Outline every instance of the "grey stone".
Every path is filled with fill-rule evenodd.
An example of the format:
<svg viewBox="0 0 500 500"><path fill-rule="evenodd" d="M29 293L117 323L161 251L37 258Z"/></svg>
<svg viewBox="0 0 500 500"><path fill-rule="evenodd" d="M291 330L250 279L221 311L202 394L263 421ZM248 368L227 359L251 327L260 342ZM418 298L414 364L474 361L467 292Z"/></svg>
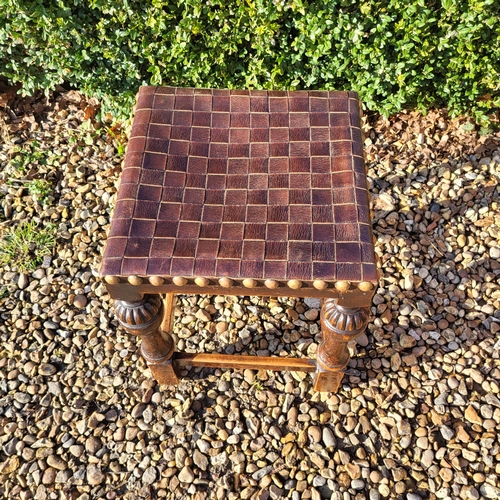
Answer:
<svg viewBox="0 0 500 500"><path fill-rule="evenodd" d="M105 480L105 475L101 470L100 468L95 465L92 464L87 467L86 475L88 483L92 486L98 485L104 482Z"/></svg>
<svg viewBox="0 0 500 500"><path fill-rule="evenodd" d="M272 484L269 489L269 491L271 499L276 500L284 498L284 493L282 489L277 487L275 484Z"/></svg>
<svg viewBox="0 0 500 500"><path fill-rule="evenodd" d="M142 403L137 403L132 410L131 414L133 418L137 419L141 417L146 407L146 404Z"/></svg>
<svg viewBox="0 0 500 500"><path fill-rule="evenodd" d="M146 407L142 415L142 417L145 423L148 424L152 422L153 420L153 414L151 409L148 405L148 407Z"/></svg>
<svg viewBox="0 0 500 500"><path fill-rule="evenodd" d="M365 484L364 480L360 479L355 479L351 481L351 487L356 490L360 491L364 489L365 485Z"/></svg>
<svg viewBox="0 0 500 500"><path fill-rule="evenodd" d="M208 453L211 447L209 442L203 439L198 439L196 442L196 444L199 449L202 453Z"/></svg>
<svg viewBox="0 0 500 500"><path fill-rule="evenodd" d="M316 487L320 487L325 485L327 481L326 478L323 477L319 475L316 475L313 479L313 486Z"/></svg>
<svg viewBox="0 0 500 500"><path fill-rule="evenodd" d="M325 447L330 448L334 448L337 446L337 442L335 437L333 431L327 427L324 427L322 433L322 439L325 446Z"/></svg>
<svg viewBox="0 0 500 500"><path fill-rule="evenodd" d="M258 470L252 474L252 478L257 481L260 481L263 477L267 475L273 470L273 467L274 466L270 465L265 467Z"/></svg>
<svg viewBox="0 0 500 500"><path fill-rule="evenodd" d="M142 476L143 481L147 484L153 484L156 480L157 476L157 472L156 468L151 466L147 468L144 472Z"/></svg>
<svg viewBox="0 0 500 500"><path fill-rule="evenodd" d="M422 500L422 499L418 494L409 492L411 493L407 493L406 497L407 499L408 500Z"/></svg>
<svg viewBox="0 0 500 500"><path fill-rule="evenodd" d="M95 455L101 448L102 447L102 443L100 438L95 436L91 436L86 439L85 446L86 451L91 455Z"/></svg>
<svg viewBox="0 0 500 500"><path fill-rule="evenodd" d="M24 290L29 284L29 278L27 274L23 273L21 273L18 279L18 281L17 285L19 289Z"/></svg>
<svg viewBox="0 0 500 500"><path fill-rule="evenodd" d="M56 475L55 482L60 484L64 484L68 481L69 481L72 476L73 475L71 470L67 469L65 470L59 470Z"/></svg>
<svg viewBox="0 0 500 500"><path fill-rule="evenodd" d="M205 471L209 465L208 458L199 451L199 450L195 449L193 455L193 461L201 470Z"/></svg>
<svg viewBox="0 0 500 500"><path fill-rule="evenodd" d="M449 427L445 425L441 425L440 430L442 437L447 441L453 439L454 435L454 431Z"/></svg>
<svg viewBox="0 0 500 500"><path fill-rule="evenodd" d="M48 388L48 392L52 394L57 397L58 396L62 393L62 388L60 383L59 382L55 382L49 381L47 384Z"/></svg>
<svg viewBox="0 0 500 500"><path fill-rule="evenodd" d="M26 404L30 402L31 401L31 397L29 394L21 392L18 392L14 394L14 399L18 402L22 404Z"/></svg>
<svg viewBox="0 0 500 500"><path fill-rule="evenodd" d="M308 308L313 309L320 309L321 307L321 299L308 297L303 299L304 304L307 305Z"/></svg>
<svg viewBox="0 0 500 500"><path fill-rule="evenodd" d="M490 250L490 257L497 260L500 259L500 247L491 247Z"/></svg>
<svg viewBox="0 0 500 500"><path fill-rule="evenodd" d="M228 464L229 460L227 453L227 452L223 451L223 452L216 455L211 458L211 462L214 467L222 467Z"/></svg>
<svg viewBox="0 0 500 500"><path fill-rule="evenodd" d="M487 498L496 499L500 498L500 489L499 489L494 486L487 483L485 483L480 486L480 490L479 490L482 495Z"/></svg>
<svg viewBox="0 0 500 500"><path fill-rule="evenodd" d="M47 459L47 464L55 469L60 470L62 471L67 469L67 462L57 455L50 455Z"/></svg>
<svg viewBox="0 0 500 500"><path fill-rule="evenodd" d="M43 376L49 376L54 375L57 371L56 367L54 365L46 363L42 363L38 368L38 373Z"/></svg>
<svg viewBox="0 0 500 500"><path fill-rule="evenodd" d="M245 420L248 431L253 438L257 437L259 431L260 425L260 421L258 418L254 417L250 417Z"/></svg>

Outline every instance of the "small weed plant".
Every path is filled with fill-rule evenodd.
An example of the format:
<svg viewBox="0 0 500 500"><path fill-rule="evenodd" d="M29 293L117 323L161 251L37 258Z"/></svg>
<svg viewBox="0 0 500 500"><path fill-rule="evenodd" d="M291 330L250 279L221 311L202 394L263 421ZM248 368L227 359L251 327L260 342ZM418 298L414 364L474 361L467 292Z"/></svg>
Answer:
<svg viewBox="0 0 500 500"><path fill-rule="evenodd" d="M28 191L33 198L37 201L42 204L46 203L52 191L51 185L47 180L43 179L35 179L28 184Z"/></svg>
<svg viewBox="0 0 500 500"><path fill-rule="evenodd" d="M124 155L126 147L127 137L123 130L122 126L119 123L107 129L108 141L112 143L116 150L118 158Z"/></svg>
<svg viewBox="0 0 500 500"><path fill-rule="evenodd" d="M41 228L33 221L23 221L9 232L0 242L0 264L9 266L16 269L20 272L34 271L41 263L44 256L52 254L56 241L56 224L49 224Z"/></svg>
<svg viewBox="0 0 500 500"><path fill-rule="evenodd" d="M25 185L29 193L35 201L41 204L46 204L49 200L52 190L51 183L43 177L49 171L59 166L60 156L56 154L52 151L41 149L40 143L36 140L12 147L10 154L10 159L0 176L5 180L7 185L14 186ZM34 176L38 177L43 176L40 178L32 179Z"/></svg>
<svg viewBox="0 0 500 500"><path fill-rule="evenodd" d="M10 165L15 172L21 175L26 173L30 164L38 163L44 159L44 153L38 149L39 145L38 141L35 140L30 143L22 147L18 146L15 147L12 153L14 155L10 161Z"/></svg>

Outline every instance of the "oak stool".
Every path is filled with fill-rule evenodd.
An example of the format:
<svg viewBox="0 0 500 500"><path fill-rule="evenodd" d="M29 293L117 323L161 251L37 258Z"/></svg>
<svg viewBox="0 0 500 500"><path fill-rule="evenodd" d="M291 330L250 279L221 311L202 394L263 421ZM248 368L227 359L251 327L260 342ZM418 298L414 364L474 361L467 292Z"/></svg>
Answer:
<svg viewBox="0 0 500 500"><path fill-rule="evenodd" d="M378 280L370 221L369 200L363 155L359 100L356 93L332 91L269 91L142 87L139 94L119 190L100 271L115 305L118 320L125 330L142 338L141 352L159 384L177 384L178 367L195 366L316 372L314 387L319 391L337 391L349 359L347 343L363 333L369 317L369 308ZM315 359L206 354L177 353L170 332L175 294L210 294L311 297L323 298L321 313L322 340Z"/></svg>

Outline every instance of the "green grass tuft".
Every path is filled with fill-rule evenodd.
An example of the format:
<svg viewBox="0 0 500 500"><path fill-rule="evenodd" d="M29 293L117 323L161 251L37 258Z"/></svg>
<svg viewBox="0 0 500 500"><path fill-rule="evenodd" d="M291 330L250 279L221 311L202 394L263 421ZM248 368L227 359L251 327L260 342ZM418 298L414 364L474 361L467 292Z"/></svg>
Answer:
<svg viewBox="0 0 500 500"><path fill-rule="evenodd" d="M43 228L39 228L37 224L33 221L25 221L13 228L0 242L0 264L4 265L8 265L16 269L20 272L33 271L42 263L44 256L52 254L53 249L56 243L56 224L49 224Z"/></svg>

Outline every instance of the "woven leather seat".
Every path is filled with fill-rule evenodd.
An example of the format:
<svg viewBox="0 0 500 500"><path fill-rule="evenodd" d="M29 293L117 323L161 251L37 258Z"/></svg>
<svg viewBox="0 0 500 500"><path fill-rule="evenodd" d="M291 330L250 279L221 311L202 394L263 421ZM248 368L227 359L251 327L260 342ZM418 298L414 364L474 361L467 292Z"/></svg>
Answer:
<svg viewBox="0 0 500 500"><path fill-rule="evenodd" d="M214 293L321 297L326 299L323 309L323 329L359 335L366 325L367 311L378 278L371 232L368 195L363 155L359 102L355 93L328 91L258 91L141 87L116 204L101 269L112 297L118 300L119 319L128 330L137 333L132 327L145 324L140 312L147 304L157 317L164 314L155 295L182 293ZM345 341L340 333L337 339L324 343L323 350L332 351L330 344L343 347L335 360L327 360L320 349L317 362L290 369L326 370L334 380L325 385L317 381L316 388L334 390L340 381L342 365L347 363ZM168 348L171 357L159 363L145 356L154 373L168 365L172 368L167 378L156 375L163 382L175 381L172 358L181 364L195 364L192 356L178 354L172 357L173 345L170 340ZM239 356L237 360L218 360L221 366L241 366L242 360L263 366L269 361ZM339 318L335 321L324 313L331 309ZM208 357L198 358L199 363L212 365Z"/></svg>

